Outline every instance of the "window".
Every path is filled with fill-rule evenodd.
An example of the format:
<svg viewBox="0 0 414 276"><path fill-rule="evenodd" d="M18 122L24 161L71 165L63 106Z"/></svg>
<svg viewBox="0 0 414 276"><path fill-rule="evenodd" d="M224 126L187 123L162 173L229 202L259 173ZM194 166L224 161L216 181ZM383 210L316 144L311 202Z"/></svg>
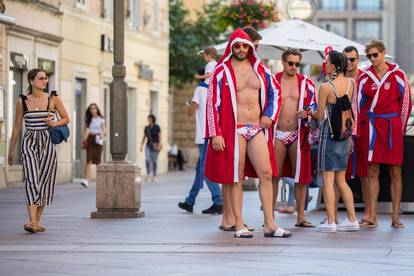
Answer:
<svg viewBox="0 0 414 276"><path fill-rule="evenodd" d="M25 79L27 78L28 58L22 54L11 52L10 55L10 66L8 80L8 100L9 104L8 109L10 113L9 114L8 125L13 126L15 115L16 117L16 110L15 108L19 99L19 95L23 93L26 94L25 91L26 86ZM21 142L21 137L19 137L16 144L14 154L13 160L14 164L21 164L21 150L19 146ZM23 130L21 134L25 133Z"/></svg>
<svg viewBox="0 0 414 276"><path fill-rule="evenodd" d="M103 14L104 18L112 20L113 18L113 0L104 0Z"/></svg>
<svg viewBox="0 0 414 276"><path fill-rule="evenodd" d="M76 4L75 4L77 8L84 9L85 9L86 3L85 4L86 0L76 0Z"/></svg>
<svg viewBox="0 0 414 276"><path fill-rule="evenodd" d="M159 33L160 29L160 20L159 11L159 3L158 1L154 1L153 4L153 16L152 14L153 22L153 32L155 33Z"/></svg>
<svg viewBox="0 0 414 276"><path fill-rule="evenodd" d="M380 39L382 38L381 31L381 21L379 20L355 20L354 29L354 40L355 40L360 43L365 43L370 40L373 39Z"/></svg>
<svg viewBox="0 0 414 276"><path fill-rule="evenodd" d="M380 0L355 0L354 6L357 11L369 12L380 11L382 10L382 1Z"/></svg>
<svg viewBox="0 0 414 276"><path fill-rule="evenodd" d="M130 5L129 9L130 15L130 19L131 27L138 29L141 27L142 23L142 1L140 0L130 0Z"/></svg>
<svg viewBox="0 0 414 276"><path fill-rule="evenodd" d="M347 33L346 22L345 20L320 20L319 22L319 26L324 29L328 31L344 37L347 37Z"/></svg>
<svg viewBox="0 0 414 276"><path fill-rule="evenodd" d="M156 91L151 91L150 94L150 114L155 114L153 115L158 116L158 92Z"/></svg>
<svg viewBox="0 0 414 276"><path fill-rule="evenodd" d="M320 0L320 5L319 9L323 11L343 11L347 9L347 3L346 5L347 0Z"/></svg>

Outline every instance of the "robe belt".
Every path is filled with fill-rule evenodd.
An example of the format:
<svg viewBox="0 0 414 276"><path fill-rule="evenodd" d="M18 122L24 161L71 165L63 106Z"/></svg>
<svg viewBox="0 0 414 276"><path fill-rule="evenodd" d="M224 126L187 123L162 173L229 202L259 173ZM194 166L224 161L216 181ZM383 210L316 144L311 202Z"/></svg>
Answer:
<svg viewBox="0 0 414 276"><path fill-rule="evenodd" d="M369 146L369 150L371 151L375 148L374 147L376 140L376 134L377 136L376 129L374 123L375 119L378 118L386 119L389 123L389 134L388 145L391 150L393 146L392 141L392 123L391 118L399 116L397 112L384 114L377 114L373 112L369 111L366 112L367 116L369 117L369 121L373 131Z"/></svg>
<svg viewBox="0 0 414 276"><path fill-rule="evenodd" d="M204 82L201 82L197 85L201 87L208 88L209 86L210 85Z"/></svg>

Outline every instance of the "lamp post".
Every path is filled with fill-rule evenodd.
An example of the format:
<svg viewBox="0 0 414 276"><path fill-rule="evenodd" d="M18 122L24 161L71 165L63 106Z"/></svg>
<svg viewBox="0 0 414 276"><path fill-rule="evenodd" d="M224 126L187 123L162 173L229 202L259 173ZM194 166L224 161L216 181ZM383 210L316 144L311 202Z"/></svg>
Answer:
<svg viewBox="0 0 414 276"><path fill-rule="evenodd" d="M113 80L110 85L110 151L113 161L104 163L98 166L97 170L96 193L96 203L97 211L91 213L91 218L136 218L144 216L144 212L140 211L141 200L140 169L137 165L125 160L127 152L127 83L125 82L126 70L124 63L124 27L125 17L124 0L113 0L114 18L113 17L114 26L114 63L112 70Z"/></svg>

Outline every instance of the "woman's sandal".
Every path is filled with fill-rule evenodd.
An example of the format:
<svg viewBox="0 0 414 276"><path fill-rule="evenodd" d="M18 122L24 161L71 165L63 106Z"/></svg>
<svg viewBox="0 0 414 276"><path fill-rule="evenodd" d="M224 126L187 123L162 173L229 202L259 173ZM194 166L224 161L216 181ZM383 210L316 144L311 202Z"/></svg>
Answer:
<svg viewBox="0 0 414 276"><path fill-rule="evenodd" d="M30 233L36 233L35 227L34 223L28 223L24 225L24 230Z"/></svg>
<svg viewBox="0 0 414 276"><path fill-rule="evenodd" d="M359 222L360 227L363 228L376 228L378 225L377 224L372 222L365 219L361 219Z"/></svg>
<svg viewBox="0 0 414 276"><path fill-rule="evenodd" d="M289 231L279 227L275 230L277 231L267 232L265 232L264 235L264 237L269 238L288 238L292 236L292 233Z"/></svg>
<svg viewBox="0 0 414 276"><path fill-rule="evenodd" d="M223 231L236 231L236 227L235 225L231 226L227 226L227 227L222 225L221 224L218 228ZM249 225L244 224L244 225L249 231L253 232L255 229L251 227L247 226Z"/></svg>
<svg viewBox="0 0 414 276"><path fill-rule="evenodd" d="M34 227L33 227L36 232L45 232L46 228L40 224L35 224Z"/></svg>
<svg viewBox="0 0 414 276"><path fill-rule="evenodd" d="M403 228L405 227L403 223L402 223L398 220L392 220L391 227L396 228L398 229Z"/></svg>
<svg viewBox="0 0 414 276"><path fill-rule="evenodd" d="M246 228L242 228L242 229L236 231L234 235L235 238L253 238L253 234Z"/></svg>

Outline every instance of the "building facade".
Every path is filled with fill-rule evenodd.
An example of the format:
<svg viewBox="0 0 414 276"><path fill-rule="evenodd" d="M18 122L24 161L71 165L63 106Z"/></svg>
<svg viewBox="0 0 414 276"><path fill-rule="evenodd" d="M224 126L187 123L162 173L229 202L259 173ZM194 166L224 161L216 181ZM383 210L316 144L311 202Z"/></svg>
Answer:
<svg viewBox="0 0 414 276"><path fill-rule="evenodd" d="M109 85L112 79L113 49L113 0L107 0L101 1L61 0L63 13L62 34L65 39L62 43L62 64L61 91L69 95L68 102L68 107L72 112L72 125L73 133L71 141L71 150L73 158L73 174L74 178L82 177L82 167L85 161L85 153L80 149L81 135L84 118L84 112L90 103L97 103L106 118L106 126L109 131ZM125 9L126 18L125 27L125 51L126 81L128 85L128 138L128 154L127 159L144 167L145 163L144 152L140 152L140 145L147 122L147 116L151 113L155 115L162 131L162 139L167 145L168 137L169 95L168 90L168 35L169 31L168 18L168 0L162 0L153 1L147 0L126 0ZM159 171L164 173L167 169L167 161L166 146L159 155ZM106 160L110 160L109 143L109 134L104 144L104 155Z"/></svg>
<svg viewBox="0 0 414 276"><path fill-rule="evenodd" d="M69 141L58 146L58 168L57 183L69 182L82 176L82 167L85 161L85 152L80 150L80 144L85 110L91 102L97 104L106 118L107 137L104 143L104 160L110 160L109 145L109 85L112 79L113 49L113 0L44 0L40 1L10 0L6 3L5 19L0 18L0 180L0 188L21 185L23 180L22 165L18 161L12 167L6 164L6 155L12 132L15 106L20 93L25 92L27 71L32 68L44 68L49 74L49 89L58 91L71 118L70 128L71 136ZM167 0L125 0L125 60L128 88L128 124L128 159L144 167L145 159L144 152L140 152L140 145L148 114L154 113L162 130L162 139L166 144L168 137L169 98L168 87L168 37L169 29ZM159 157L159 173L167 171L167 155L165 146ZM16 146L15 160L20 160L19 146Z"/></svg>
<svg viewBox="0 0 414 276"><path fill-rule="evenodd" d="M6 8L4 15L13 19L13 23L3 26L2 53L2 75L4 91L1 106L3 112L2 127L2 134L0 141L2 148L0 151L0 167L1 177L4 181L3 186L7 187L21 185L23 178L19 140L15 148L14 157L14 163L11 167L6 164L6 156L12 132L15 114L15 107L19 98L19 94L26 93L27 85L26 79L28 70L38 67L46 70L50 78L49 89L53 89L59 86L60 72L60 47L63 39L61 35L61 22L62 14L59 8L59 0L51 1L9 1L5 2ZM64 173L58 174L57 181L61 182L70 180ZM60 171L64 172L64 162L62 159L58 165ZM61 152L65 147L58 147L58 153L61 157Z"/></svg>

